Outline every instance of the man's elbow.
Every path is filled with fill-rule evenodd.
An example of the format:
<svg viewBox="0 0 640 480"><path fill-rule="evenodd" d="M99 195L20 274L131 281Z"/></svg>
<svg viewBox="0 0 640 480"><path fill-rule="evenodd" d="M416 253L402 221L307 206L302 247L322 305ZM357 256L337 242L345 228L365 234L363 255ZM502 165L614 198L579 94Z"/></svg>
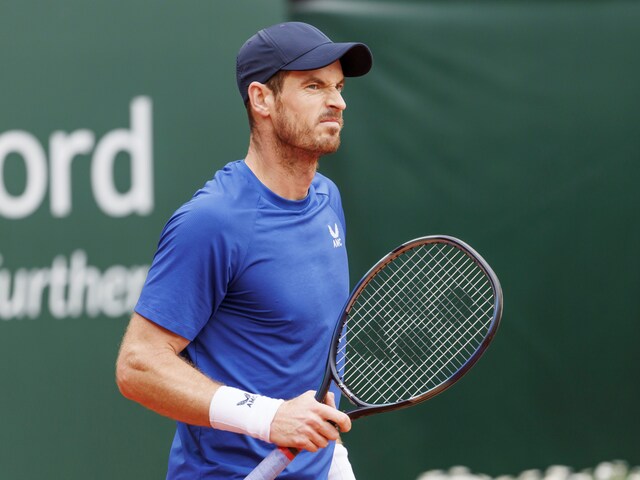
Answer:
<svg viewBox="0 0 640 480"><path fill-rule="evenodd" d="M136 373L140 369L135 367L135 355L131 352L123 348L120 352L116 363L115 376L116 383L121 394L128 399L135 400Z"/></svg>

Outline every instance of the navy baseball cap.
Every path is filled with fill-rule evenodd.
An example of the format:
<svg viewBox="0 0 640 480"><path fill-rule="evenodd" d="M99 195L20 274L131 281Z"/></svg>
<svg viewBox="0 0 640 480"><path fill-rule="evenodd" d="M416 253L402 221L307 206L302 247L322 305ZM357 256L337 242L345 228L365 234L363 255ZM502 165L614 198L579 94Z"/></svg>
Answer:
<svg viewBox="0 0 640 480"><path fill-rule="evenodd" d="M246 41L239 51L236 61L236 78L239 90L244 102L248 101L248 87L254 81L265 83L280 70L295 71L313 70L325 67L340 59L344 75L349 78L365 75L372 67L372 55L368 47L362 43L334 43L327 36L314 26L300 22L286 22L262 29Z"/></svg>

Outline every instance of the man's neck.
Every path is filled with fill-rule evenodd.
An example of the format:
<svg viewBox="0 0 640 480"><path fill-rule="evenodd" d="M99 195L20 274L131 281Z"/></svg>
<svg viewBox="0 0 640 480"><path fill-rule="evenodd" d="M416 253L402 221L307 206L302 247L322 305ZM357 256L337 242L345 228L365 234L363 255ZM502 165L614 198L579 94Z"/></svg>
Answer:
<svg viewBox="0 0 640 480"><path fill-rule="evenodd" d="M294 149L270 148L257 142L252 137L245 162L255 175L265 186L278 195L289 200L300 200L305 198L317 169L318 157L302 150Z"/></svg>

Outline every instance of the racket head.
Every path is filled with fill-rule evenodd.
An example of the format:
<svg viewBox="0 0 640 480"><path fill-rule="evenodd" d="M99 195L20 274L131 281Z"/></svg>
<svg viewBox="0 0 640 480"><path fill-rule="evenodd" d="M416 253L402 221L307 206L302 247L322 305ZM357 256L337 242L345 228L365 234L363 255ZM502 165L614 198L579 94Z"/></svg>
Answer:
<svg viewBox="0 0 640 480"><path fill-rule="evenodd" d="M434 235L414 239L399 246L376 263L353 289L334 332L325 378L318 393L323 399L332 379L355 408L346 413L353 419L376 413L404 408L434 397L456 383L481 357L496 333L502 316L503 298L500 282L488 263L469 245L453 236Z"/></svg>

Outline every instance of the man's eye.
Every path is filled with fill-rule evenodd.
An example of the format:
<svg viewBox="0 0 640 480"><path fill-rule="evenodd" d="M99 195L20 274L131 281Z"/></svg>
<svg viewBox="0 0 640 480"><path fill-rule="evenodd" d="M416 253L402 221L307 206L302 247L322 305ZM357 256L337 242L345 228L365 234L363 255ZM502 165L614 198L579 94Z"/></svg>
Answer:
<svg viewBox="0 0 640 480"><path fill-rule="evenodd" d="M319 88L320 87L316 84L310 84L309 86L308 84L306 88L312 90L318 90Z"/></svg>

